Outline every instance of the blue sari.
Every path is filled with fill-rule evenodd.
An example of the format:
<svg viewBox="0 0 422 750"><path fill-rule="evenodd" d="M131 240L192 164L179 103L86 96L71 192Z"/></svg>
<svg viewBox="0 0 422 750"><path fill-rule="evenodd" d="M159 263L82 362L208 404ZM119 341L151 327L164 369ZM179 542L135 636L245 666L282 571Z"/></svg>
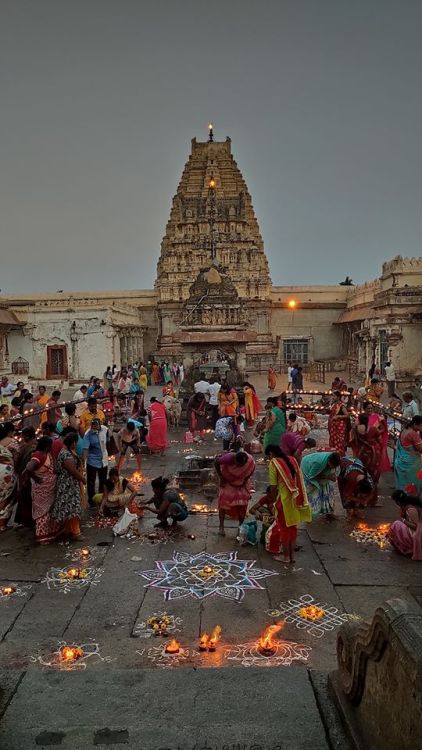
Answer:
<svg viewBox="0 0 422 750"><path fill-rule="evenodd" d="M307 494L313 517L315 518L321 515L330 514L334 513L335 489L335 480L328 478L334 475L328 464L328 462L334 451L329 452L317 452L303 456L300 466L305 482Z"/></svg>
<svg viewBox="0 0 422 750"><path fill-rule="evenodd" d="M412 484L416 486L418 493L422 492L422 480L417 477L421 470L421 454L416 451L412 446L404 447L401 442L401 435L396 441L394 464L395 484L397 489L405 490L407 485Z"/></svg>

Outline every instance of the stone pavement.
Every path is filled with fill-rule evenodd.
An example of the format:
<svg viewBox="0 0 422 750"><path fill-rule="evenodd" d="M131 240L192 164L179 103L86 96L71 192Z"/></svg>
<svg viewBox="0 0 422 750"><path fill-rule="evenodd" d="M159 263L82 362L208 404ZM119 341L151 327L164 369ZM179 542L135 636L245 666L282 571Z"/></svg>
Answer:
<svg viewBox="0 0 422 750"><path fill-rule="evenodd" d="M235 524L228 524L226 538L217 536L217 514L191 515L177 534L150 540L154 517L146 515L141 523L142 537L114 538L110 527L97 528L88 516L84 543L35 547L30 532L20 529L0 535L0 585L14 584L18 593L0 600L0 713L3 717L0 739L1 750L43 746L73 748L97 746L143 748L148 750L209 747L216 750L334 747L326 732L327 722L314 677L336 668L336 634L344 614L369 618L378 604L391 597L421 597L422 590L416 564L398 556L389 548L357 543L350 535L354 525L346 521L340 505L336 523L315 522L300 531L296 564L289 567L273 560L262 547L238 546ZM182 442L183 429L171 434L172 443L166 457L144 457L145 492L148 496L148 482L157 474L173 475L185 460L188 449ZM180 643L180 652L172 657L163 652L170 638L155 637L145 623L152 615L165 612L170 616L169 631ZM391 521L397 514L389 497L393 477L388 477L381 490L382 506L366 511L369 525ZM257 648L257 639L267 625L285 620L274 656L264 657ZM65 593L58 572L74 564L88 568L90 580L78 582ZM82 646L84 657L66 670L55 654L61 643ZM223 631L215 653L198 651L199 636L219 624ZM301 605L317 603L326 611L321 623L309 624L297 615ZM255 482L256 498L266 484L266 466L258 464ZM209 434L198 452L209 456L220 447ZM78 551L83 545L92 551L88 563L80 563ZM205 502L200 494L186 492L189 502ZM209 578L202 578L205 565L213 569Z"/></svg>

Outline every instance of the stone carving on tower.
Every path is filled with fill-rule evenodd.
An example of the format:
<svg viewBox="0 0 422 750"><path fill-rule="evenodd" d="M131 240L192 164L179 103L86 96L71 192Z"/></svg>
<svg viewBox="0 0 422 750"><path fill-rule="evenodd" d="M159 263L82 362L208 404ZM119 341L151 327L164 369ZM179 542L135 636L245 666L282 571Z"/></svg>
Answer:
<svg viewBox="0 0 422 750"><path fill-rule="evenodd" d="M271 283L267 260L248 188L231 153L231 140L215 141L211 125L207 142L198 142L193 138L191 154L186 164L173 202L157 268L158 316L159 323L158 352L161 356L181 355L216 342L227 342L235 352L243 348L243 355L269 353L274 345L270 331Z"/></svg>
<svg viewBox="0 0 422 750"><path fill-rule="evenodd" d="M158 262L156 286L160 302L181 301L188 299L190 287L200 271L214 259L231 277L241 298L267 300L270 294L271 281L263 244L248 188L232 155L230 137L221 142L215 141L211 127L209 141L198 142L193 138L191 154L185 166L176 194L173 199L170 217L161 246L161 254Z"/></svg>

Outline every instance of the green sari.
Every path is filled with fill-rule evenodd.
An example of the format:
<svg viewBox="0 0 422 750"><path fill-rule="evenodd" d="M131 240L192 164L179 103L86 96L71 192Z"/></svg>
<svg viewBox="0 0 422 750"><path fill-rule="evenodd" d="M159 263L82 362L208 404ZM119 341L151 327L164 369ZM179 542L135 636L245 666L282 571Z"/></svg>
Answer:
<svg viewBox="0 0 422 750"><path fill-rule="evenodd" d="M286 430L286 420L284 411L277 406L276 406L271 409L271 414L275 416L275 421L270 430L267 430L264 434L264 440L263 444L264 450L270 445L275 445L280 446L281 436Z"/></svg>

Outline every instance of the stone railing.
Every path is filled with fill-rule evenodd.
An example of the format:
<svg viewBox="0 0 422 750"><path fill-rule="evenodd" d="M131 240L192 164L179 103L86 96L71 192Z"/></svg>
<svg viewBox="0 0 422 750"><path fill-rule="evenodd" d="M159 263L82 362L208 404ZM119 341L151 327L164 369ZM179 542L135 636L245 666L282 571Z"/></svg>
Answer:
<svg viewBox="0 0 422 750"><path fill-rule="evenodd" d="M377 609L371 623L347 622L340 629L337 640L338 671L330 676L330 685L342 716L351 736L358 747L371 749L406 750L422 747L422 611L416 601L393 599L385 603Z"/></svg>

